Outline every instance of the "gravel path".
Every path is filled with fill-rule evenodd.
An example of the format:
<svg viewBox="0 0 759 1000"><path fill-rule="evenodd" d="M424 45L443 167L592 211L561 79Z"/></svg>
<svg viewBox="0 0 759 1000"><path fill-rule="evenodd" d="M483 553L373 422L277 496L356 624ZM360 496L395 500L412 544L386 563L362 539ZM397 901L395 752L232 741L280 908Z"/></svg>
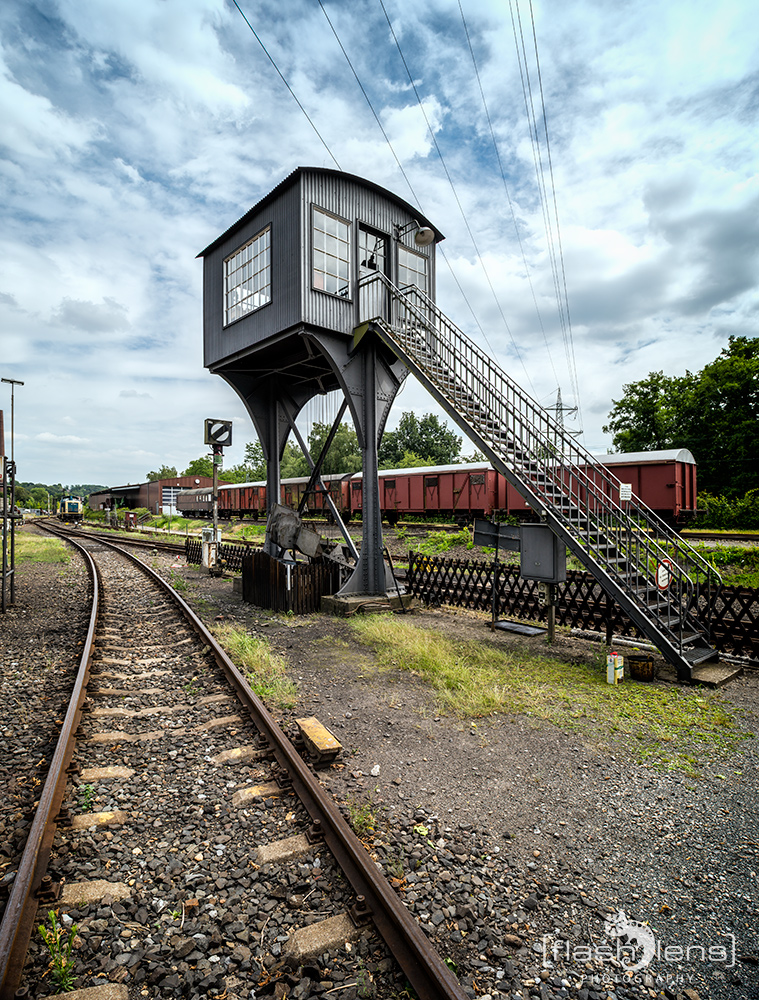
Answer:
<svg viewBox="0 0 759 1000"><path fill-rule="evenodd" d="M325 780L348 814L367 804L376 824L365 840L442 955L450 959L470 997L599 999L652 997L712 998L759 997L757 755L753 741L745 741L731 759L706 763L698 779L635 765L606 739L587 740L524 716L478 720L475 727L436 714L429 691L413 677L372 673L370 652L354 643L344 622L320 617L288 621L242 604L229 582L216 580L196 568L173 568L187 579L189 600L209 623L221 616L266 637L288 658L300 693L294 715L316 714L344 743L343 763L325 772ZM48 617L40 577L20 575L19 602L42 638ZM735 682L724 695L756 732L759 680L754 676ZM482 616L443 612L420 613L419 623L482 637ZM622 930L656 951L650 962L630 974L624 969L642 954L616 950ZM314 979L297 986L302 998L326 993ZM368 973L363 996L403 996L379 991ZM504 644L534 643L502 633L490 641ZM363 994L349 984L334 995L341 999ZM15 624L0 622L6 649ZM172 558L158 556L148 559L168 571ZM110 859L93 857L96 868ZM332 991L347 984L334 979Z"/></svg>

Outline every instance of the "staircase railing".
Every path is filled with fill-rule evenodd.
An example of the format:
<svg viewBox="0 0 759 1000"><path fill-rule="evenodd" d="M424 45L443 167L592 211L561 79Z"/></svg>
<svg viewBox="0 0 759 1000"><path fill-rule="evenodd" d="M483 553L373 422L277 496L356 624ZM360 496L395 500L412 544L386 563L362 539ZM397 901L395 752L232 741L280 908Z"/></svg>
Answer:
<svg viewBox="0 0 759 1000"><path fill-rule="evenodd" d="M545 511L583 561L612 578L634 601L642 614L654 622L680 652L696 630L708 635L709 614L719 573L636 496L621 500L621 481L594 457L469 338L452 323L422 291L412 285L398 290L378 271L362 279L362 303L390 301L390 318L362 315L362 321L373 320L390 336L459 417L462 428L474 430L479 443L490 459L497 458L502 471L540 513ZM688 608L700 611L698 621ZM379 294L384 284L387 295Z"/></svg>

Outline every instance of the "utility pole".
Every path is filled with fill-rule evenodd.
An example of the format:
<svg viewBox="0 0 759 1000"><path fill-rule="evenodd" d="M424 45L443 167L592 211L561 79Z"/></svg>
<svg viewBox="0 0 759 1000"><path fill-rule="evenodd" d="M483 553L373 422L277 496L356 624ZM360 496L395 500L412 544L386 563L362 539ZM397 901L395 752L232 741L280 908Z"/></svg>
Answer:
<svg viewBox="0 0 759 1000"><path fill-rule="evenodd" d="M11 385L11 463L15 463L14 446L14 394L16 385L24 385L24 381L15 380L6 378L2 378L0 381Z"/></svg>
<svg viewBox="0 0 759 1000"><path fill-rule="evenodd" d="M544 407L550 412L555 412L556 416L556 421L562 432L565 430L564 417L564 413L577 414L578 408L563 405L560 385L557 389L557 400L555 405ZM575 431L571 430L567 432L574 437L578 437L583 431L579 430ZM558 449L563 451L557 440L556 444Z"/></svg>
<svg viewBox="0 0 759 1000"><path fill-rule="evenodd" d="M10 577L9 602L12 607L15 602L15 528L16 520L15 509L15 429L14 422L15 400L15 385L24 385L23 381L5 378L1 378L2 383L11 384L11 455L10 462L3 457L3 504L2 577L2 611L6 610L6 578ZM7 534L7 526L10 522L10 558L8 563ZM10 478L10 497L8 497L7 485ZM4 456L4 441L0 453Z"/></svg>

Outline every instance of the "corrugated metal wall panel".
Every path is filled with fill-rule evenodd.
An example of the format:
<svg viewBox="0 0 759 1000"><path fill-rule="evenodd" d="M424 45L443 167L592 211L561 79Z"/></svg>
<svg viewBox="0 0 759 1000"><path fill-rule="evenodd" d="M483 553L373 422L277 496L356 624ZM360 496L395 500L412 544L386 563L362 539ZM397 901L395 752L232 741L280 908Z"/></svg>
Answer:
<svg viewBox="0 0 759 1000"><path fill-rule="evenodd" d="M212 366L235 354L302 323L350 336L358 321L357 283L358 271L358 231L361 224L386 235L392 249L390 279L397 282L397 245L392 238L395 225L410 223L414 217L391 195L385 195L344 175L304 170L293 182L205 257L204 278L204 364ZM263 229L267 224L271 225L271 278L272 302L225 328L223 324L223 260ZM351 223L351 296L344 298L314 289L312 285L312 206L317 206ZM423 248L415 247L412 232L404 237L403 244L424 254L429 262L430 292L434 299L435 245Z"/></svg>
<svg viewBox="0 0 759 1000"><path fill-rule="evenodd" d="M301 302L299 199L297 186L283 192L280 198L265 207L262 213L250 220L228 240L205 258L204 272L204 365L211 365L296 324L299 318ZM271 302L227 327L223 327L224 294L223 260L263 229L271 224Z"/></svg>

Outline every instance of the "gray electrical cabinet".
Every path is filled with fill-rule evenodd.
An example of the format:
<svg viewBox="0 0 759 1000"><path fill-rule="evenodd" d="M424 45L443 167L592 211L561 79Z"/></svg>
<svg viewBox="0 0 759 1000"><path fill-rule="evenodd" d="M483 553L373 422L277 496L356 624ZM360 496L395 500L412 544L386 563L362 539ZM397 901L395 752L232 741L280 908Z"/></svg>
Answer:
<svg viewBox="0 0 759 1000"><path fill-rule="evenodd" d="M547 524L522 524L520 528L521 554L520 575L525 579L557 584L566 580L566 548L563 542L556 536Z"/></svg>

